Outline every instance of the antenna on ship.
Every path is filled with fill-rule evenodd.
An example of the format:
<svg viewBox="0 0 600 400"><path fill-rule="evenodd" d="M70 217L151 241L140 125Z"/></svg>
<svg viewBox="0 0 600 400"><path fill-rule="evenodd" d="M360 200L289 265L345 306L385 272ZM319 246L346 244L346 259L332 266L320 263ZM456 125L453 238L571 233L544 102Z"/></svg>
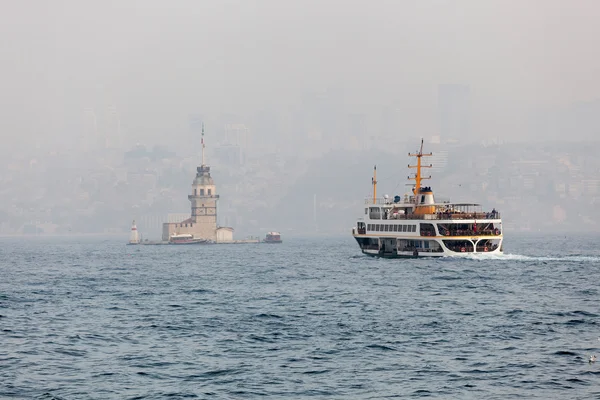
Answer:
<svg viewBox="0 0 600 400"><path fill-rule="evenodd" d="M202 152L201 158L202 156L201 165L204 166L205 166L205 152L204 133L204 122L202 122L201 140Z"/></svg>
<svg viewBox="0 0 600 400"><path fill-rule="evenodd" d="M376 191L377 186L376 173L376 164L374 167L374 174L372 178L373 192L373 204L376 204L376 195L377 189Z"/></svg>
<svg viewBox="0 0 600 400"><path fill-rule="evenodd" d="M409 153L408 155L412 157L417 157L417 165L414 166L408 165L408 168L416 168L416 172L414 177L407 177L411 180L415 180L415 185L413 189L413 193L415 196L415 203L417 200L417 196L421 188L421 180L427 179L431 179L431 176L425 177L421 176L421 168L431 168L433 164L427 165L429 166L423 165L421 161L422 157L432 156L432 153L423 153L423 140L422 138L420 149L418 153L413 154Z"/></svg>

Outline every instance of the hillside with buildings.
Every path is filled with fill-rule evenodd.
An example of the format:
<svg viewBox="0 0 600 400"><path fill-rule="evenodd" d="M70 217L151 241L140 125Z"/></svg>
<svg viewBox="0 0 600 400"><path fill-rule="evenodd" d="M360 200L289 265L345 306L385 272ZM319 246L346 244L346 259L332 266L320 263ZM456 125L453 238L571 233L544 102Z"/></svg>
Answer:
<svg viewBox="0 0 600 400"><path fill-rule="evenodd" d="M133 218L137 220L139 229L146 237L160 238L162 222L177 222L189 217L189 196L199 158L197 154L183 156L161 147L147 148L140 145L123 152L108 150L91 155L51 153L5 159L0 172L0 234L45 234L126 233ZM364 197L370 193L373 164L378 166L379 193L392 195L408 193L406 165L411 161L406 154L417 146L405 141L393 147L375 146L368 150L332 150L311 157L301 153L286 156L275 152L253 156L225 146L216 146L208 153L217 191L220 196L218 225L236 227L236 235L261 235L266 231L276 229L288 234L342 234L348 231L361 210ZM478 202L501 211L507 231L600 231L600 218L596 210L600 200L600 161L595 153L599 142L564 142L461 145L456 143L438 143L435 139L425 147L434 153L431 185L440 199Z"/></svg>

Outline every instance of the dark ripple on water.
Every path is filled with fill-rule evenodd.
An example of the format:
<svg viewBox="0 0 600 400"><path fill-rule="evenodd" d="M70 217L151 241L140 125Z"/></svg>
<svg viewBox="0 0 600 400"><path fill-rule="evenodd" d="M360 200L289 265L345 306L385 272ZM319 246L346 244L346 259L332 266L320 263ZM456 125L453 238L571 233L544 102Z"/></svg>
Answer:
<svg viewBox="0 0 600 400"><path fill-rule="evenodd" d="M280 246L126 246L114 241L50 239L1 239L0 262L0 398L62 400L89 399L240 398L421 398L600 398L600 365L586 362L590 354L600 354L598 291L600 255L595 246L596 238L577 238L576 254L559 238L523 238L507 243L514 255L481 259L385 260L360 257L352 240L288 240Z"/></svg>

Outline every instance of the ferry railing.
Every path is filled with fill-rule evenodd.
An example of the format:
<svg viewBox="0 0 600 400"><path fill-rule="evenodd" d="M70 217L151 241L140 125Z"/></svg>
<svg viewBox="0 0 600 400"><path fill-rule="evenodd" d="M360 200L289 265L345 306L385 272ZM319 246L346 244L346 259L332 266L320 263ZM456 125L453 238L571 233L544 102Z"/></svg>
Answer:
<svg viewBox="0 0 600 400"><path fill-rule="evenodd" d="M372 199L365 199L365 203L363 204L367 205L371 204L372 205L384 205L393 204L393 202L391 200L383 198L378 198L374 199L370 198Z"/></svg>
<svg viewBox="0 0 600 400"><path fill-rule="evenodd" d="M220 198L220 195L212 195L196 194L190 194L189 196L188 194L188 199L199 198L218 199Z"/></svg>
<svg viewBox="0 0 600 400"><path fill-rule="evenodd" d="M388 218L384 217L380 219L387 220L385 219L394 220L474 220L497 219L501 219L500 213L496 212L497 213L447 213L425 214L398 214L395 216L388 216Z"/></svg>
<svg viewBox="0 0 600 400"><path fill-rule="evenodd" d="M501 234L500 230L493 229L495 230L458 230L449 232L445 231L440 231L440 235L445 237L462 236L500 236ZM423 234L420 236L428 236Z"/></svg>

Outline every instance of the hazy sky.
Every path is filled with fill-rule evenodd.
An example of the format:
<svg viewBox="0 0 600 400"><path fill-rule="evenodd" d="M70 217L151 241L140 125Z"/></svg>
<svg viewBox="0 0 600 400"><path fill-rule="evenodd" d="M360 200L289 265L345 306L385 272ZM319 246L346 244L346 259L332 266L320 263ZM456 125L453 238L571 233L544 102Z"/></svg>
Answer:
<svg viewBox="0 0 600 400"><path fill-rule="evenodd" d="M600 54L597 50L597 40L600 36L600 1L543 0L403 1L310 0L126 1L1 1L0 16L0 88L0 134L5 138L61 135L77 127L84 108L115 104L126 119L129 130L146 131L151 135L186 127L188 113L200 112L204 114L233 113L247 116L265 108L281 109L299 100L303 93L334 87L343 89L350 107L369 107L401 102L412 103L416 118L429 118L436 106L436 91L438 83L463 83L471 86L475 111L491 106L510 112L565 105L600 97ZM418 88L419 94L407 99L402 95L407 87Z"/></svg>

